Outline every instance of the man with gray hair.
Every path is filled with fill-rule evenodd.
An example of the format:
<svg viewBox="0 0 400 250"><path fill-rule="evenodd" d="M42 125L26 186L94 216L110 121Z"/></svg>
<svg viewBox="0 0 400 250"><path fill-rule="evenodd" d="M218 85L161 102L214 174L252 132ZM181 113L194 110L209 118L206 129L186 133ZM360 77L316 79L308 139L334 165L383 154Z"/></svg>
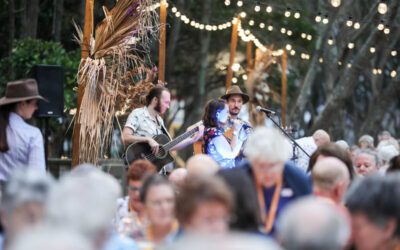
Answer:
<svg viewBox="0 0 400 250"><path fill-rule="evenodd" d="M332 205L320 201L311 197L308 198L300 199L290 205L283 213L279 220L277 235L278 239L286 250L318 250L322 249L327 250L342 250L348 241L350 234L350 224Z"/></svg>
<svg viewBox="0 0 400 250"><path fill-rule="evenodd" d="M297 166L298 167L306 173L308 168L310 157L317 148L322 145L328 142L330 142L330 138L329 134L325 131L321 129L319 129L314 132L312 136L308 137L304 137L297 140L296 141L300 147L301 147L306 151L309 156L306 155L301 149L297 148L296 149L296 154L297 158L295 162Z"/></svg>
<svg viewBox="0 0 400 250"><path fill-rule="evenodd" d="M363 148L356 152L355 159L355 168L357 173L362 176L371 175L369 174L377 173L379 170L380 164L380 160L376 151L372 150L368 148Z"/></svg>
<svg viewBox="0 0 400 250"><path fill-rule="evenodd" d="M311 194L311 184L305 173L304 173L290 162L288 160L291 154L291 144L275 129L270 129L263 127L258 127L249 137L243 153L248 157L248 162L244 162L242 166L249 175L256 186L258 201L262 220L264 224L265 233L269 234L273 234L277 219L280 215L282 210L289 204L299 197L306 195Z"/></svg>
<svg viewBox="0 0 400 250"><path fill-rule="evenodd" d="M6 247L20 232L27 228L34 226L42 221L44 205L48 197L48 194L54 182L53 178L45 173L36 169L30 168L17 168L12 172L9 181L3 186L1 201L1 220L5 230L4 244L0 241L0 250L2 245Z"/></svg>

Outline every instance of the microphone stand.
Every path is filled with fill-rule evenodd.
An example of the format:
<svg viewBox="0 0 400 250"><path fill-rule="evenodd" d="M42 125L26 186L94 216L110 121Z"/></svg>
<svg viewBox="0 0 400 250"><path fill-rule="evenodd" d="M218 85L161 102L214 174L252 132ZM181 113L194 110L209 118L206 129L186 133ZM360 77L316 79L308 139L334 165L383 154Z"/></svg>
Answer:
<svg viewBox="0 0 400 250"><path fill-rule="evenodd" d="M275 120L271 118L271 114L266 112L265 112L267 117L275 124L275 126L279 128L283 133L293 144L293 161L294 161L296 157L295 156L295 148L296 146L304 152L304 154L310 158L310 156L295 140L279 125Z"/></svg>

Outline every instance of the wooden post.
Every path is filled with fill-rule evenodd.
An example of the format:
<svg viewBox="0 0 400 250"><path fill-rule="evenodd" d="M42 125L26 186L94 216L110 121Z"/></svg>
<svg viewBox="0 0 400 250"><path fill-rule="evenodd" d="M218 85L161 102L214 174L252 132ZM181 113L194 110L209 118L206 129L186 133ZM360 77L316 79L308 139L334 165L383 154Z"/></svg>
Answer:
<svg viewBox="0 0 400 250"><path fill-rule="evenodd" d="M86 0L84 27L83 39L81 51L81 57L84 61L89 55L90 49L90 40L93 27L93 12L94 0ZM76 112L74 128L73 135L73 143L72 162L71 166L72 168L79 164L80 160L79 154L80 150L80 122L79 124L80 108L81 104L84 93L84 86L80 85L78 87L78 95Z"/></svg>
<svg viewBox="0 0 400 250"><path fill-rule="evenodd" d="M160 0L160 36L159 41L160 39L159 48L159 66L158 71L159 69L158 75L158 79L163 82L165 82L165 65L166 35L166 0Z"/></svg>
<svg viewBox="0 0 400 250"><path fill-rule="evenodd" d="M247 43L246 55L247 57L247 70L253 69L254 67L253 50L252 43L253 43L250 39Z"/></svg>
<svg viewBox="0 0 400 250"><path fill-rule="evenodd" d="M281 114L282 126L285 127L286 125L286 102L287 84L287 77L286 73L287 69L287 55L286 50L284 50L281 60L282 60L281 64L282 72L282 83L281 102L281 107L282 111Z"/></svg>
<svg viewBox="0 0 400 250"><path fill-rule="evenodd" d="M232 66L234 61L237 44L238 28L238 26L240 22L240 18L238 15L235 19L236 21L233 25L232 29L232 33L230 51L230 57L229 62L227 75L226 82L226 90L227 90L231 87L232 83L232 79L233 73Z"/></svg>

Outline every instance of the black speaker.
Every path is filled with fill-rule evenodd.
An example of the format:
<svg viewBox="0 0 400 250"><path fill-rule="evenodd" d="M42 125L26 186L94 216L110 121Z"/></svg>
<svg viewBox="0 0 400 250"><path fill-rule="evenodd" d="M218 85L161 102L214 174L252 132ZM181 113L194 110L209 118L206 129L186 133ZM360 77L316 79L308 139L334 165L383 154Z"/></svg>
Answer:
<svg viewBox="0 0 400 250"><path fill-rule="evenodd" d="M38 103L38 108L35 113L35 116L40 117L60 117L63 115L64 101L64 70L62 66L54 65L34 65L31 71L31 77L37 80L40 95L47 99L50 102L40 101Z"/></svg>

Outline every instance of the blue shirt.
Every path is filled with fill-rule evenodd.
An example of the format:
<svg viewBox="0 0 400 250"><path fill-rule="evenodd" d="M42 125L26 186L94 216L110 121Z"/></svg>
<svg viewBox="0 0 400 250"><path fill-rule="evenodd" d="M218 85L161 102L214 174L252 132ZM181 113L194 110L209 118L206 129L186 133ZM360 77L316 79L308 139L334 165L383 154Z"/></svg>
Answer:
<svg viewBox="0 0 400 250"><path fill-rule="evenodd" d="M9 116L9 124L6 130L7 137L7 141L9 148L8 152L0 153L0 181L7 181L11 172L14 168L23 167L35 168L44 172L45 172L45 160L43 138L39 129L26 123L21 116L15 113L11 112Z"/></svg>

